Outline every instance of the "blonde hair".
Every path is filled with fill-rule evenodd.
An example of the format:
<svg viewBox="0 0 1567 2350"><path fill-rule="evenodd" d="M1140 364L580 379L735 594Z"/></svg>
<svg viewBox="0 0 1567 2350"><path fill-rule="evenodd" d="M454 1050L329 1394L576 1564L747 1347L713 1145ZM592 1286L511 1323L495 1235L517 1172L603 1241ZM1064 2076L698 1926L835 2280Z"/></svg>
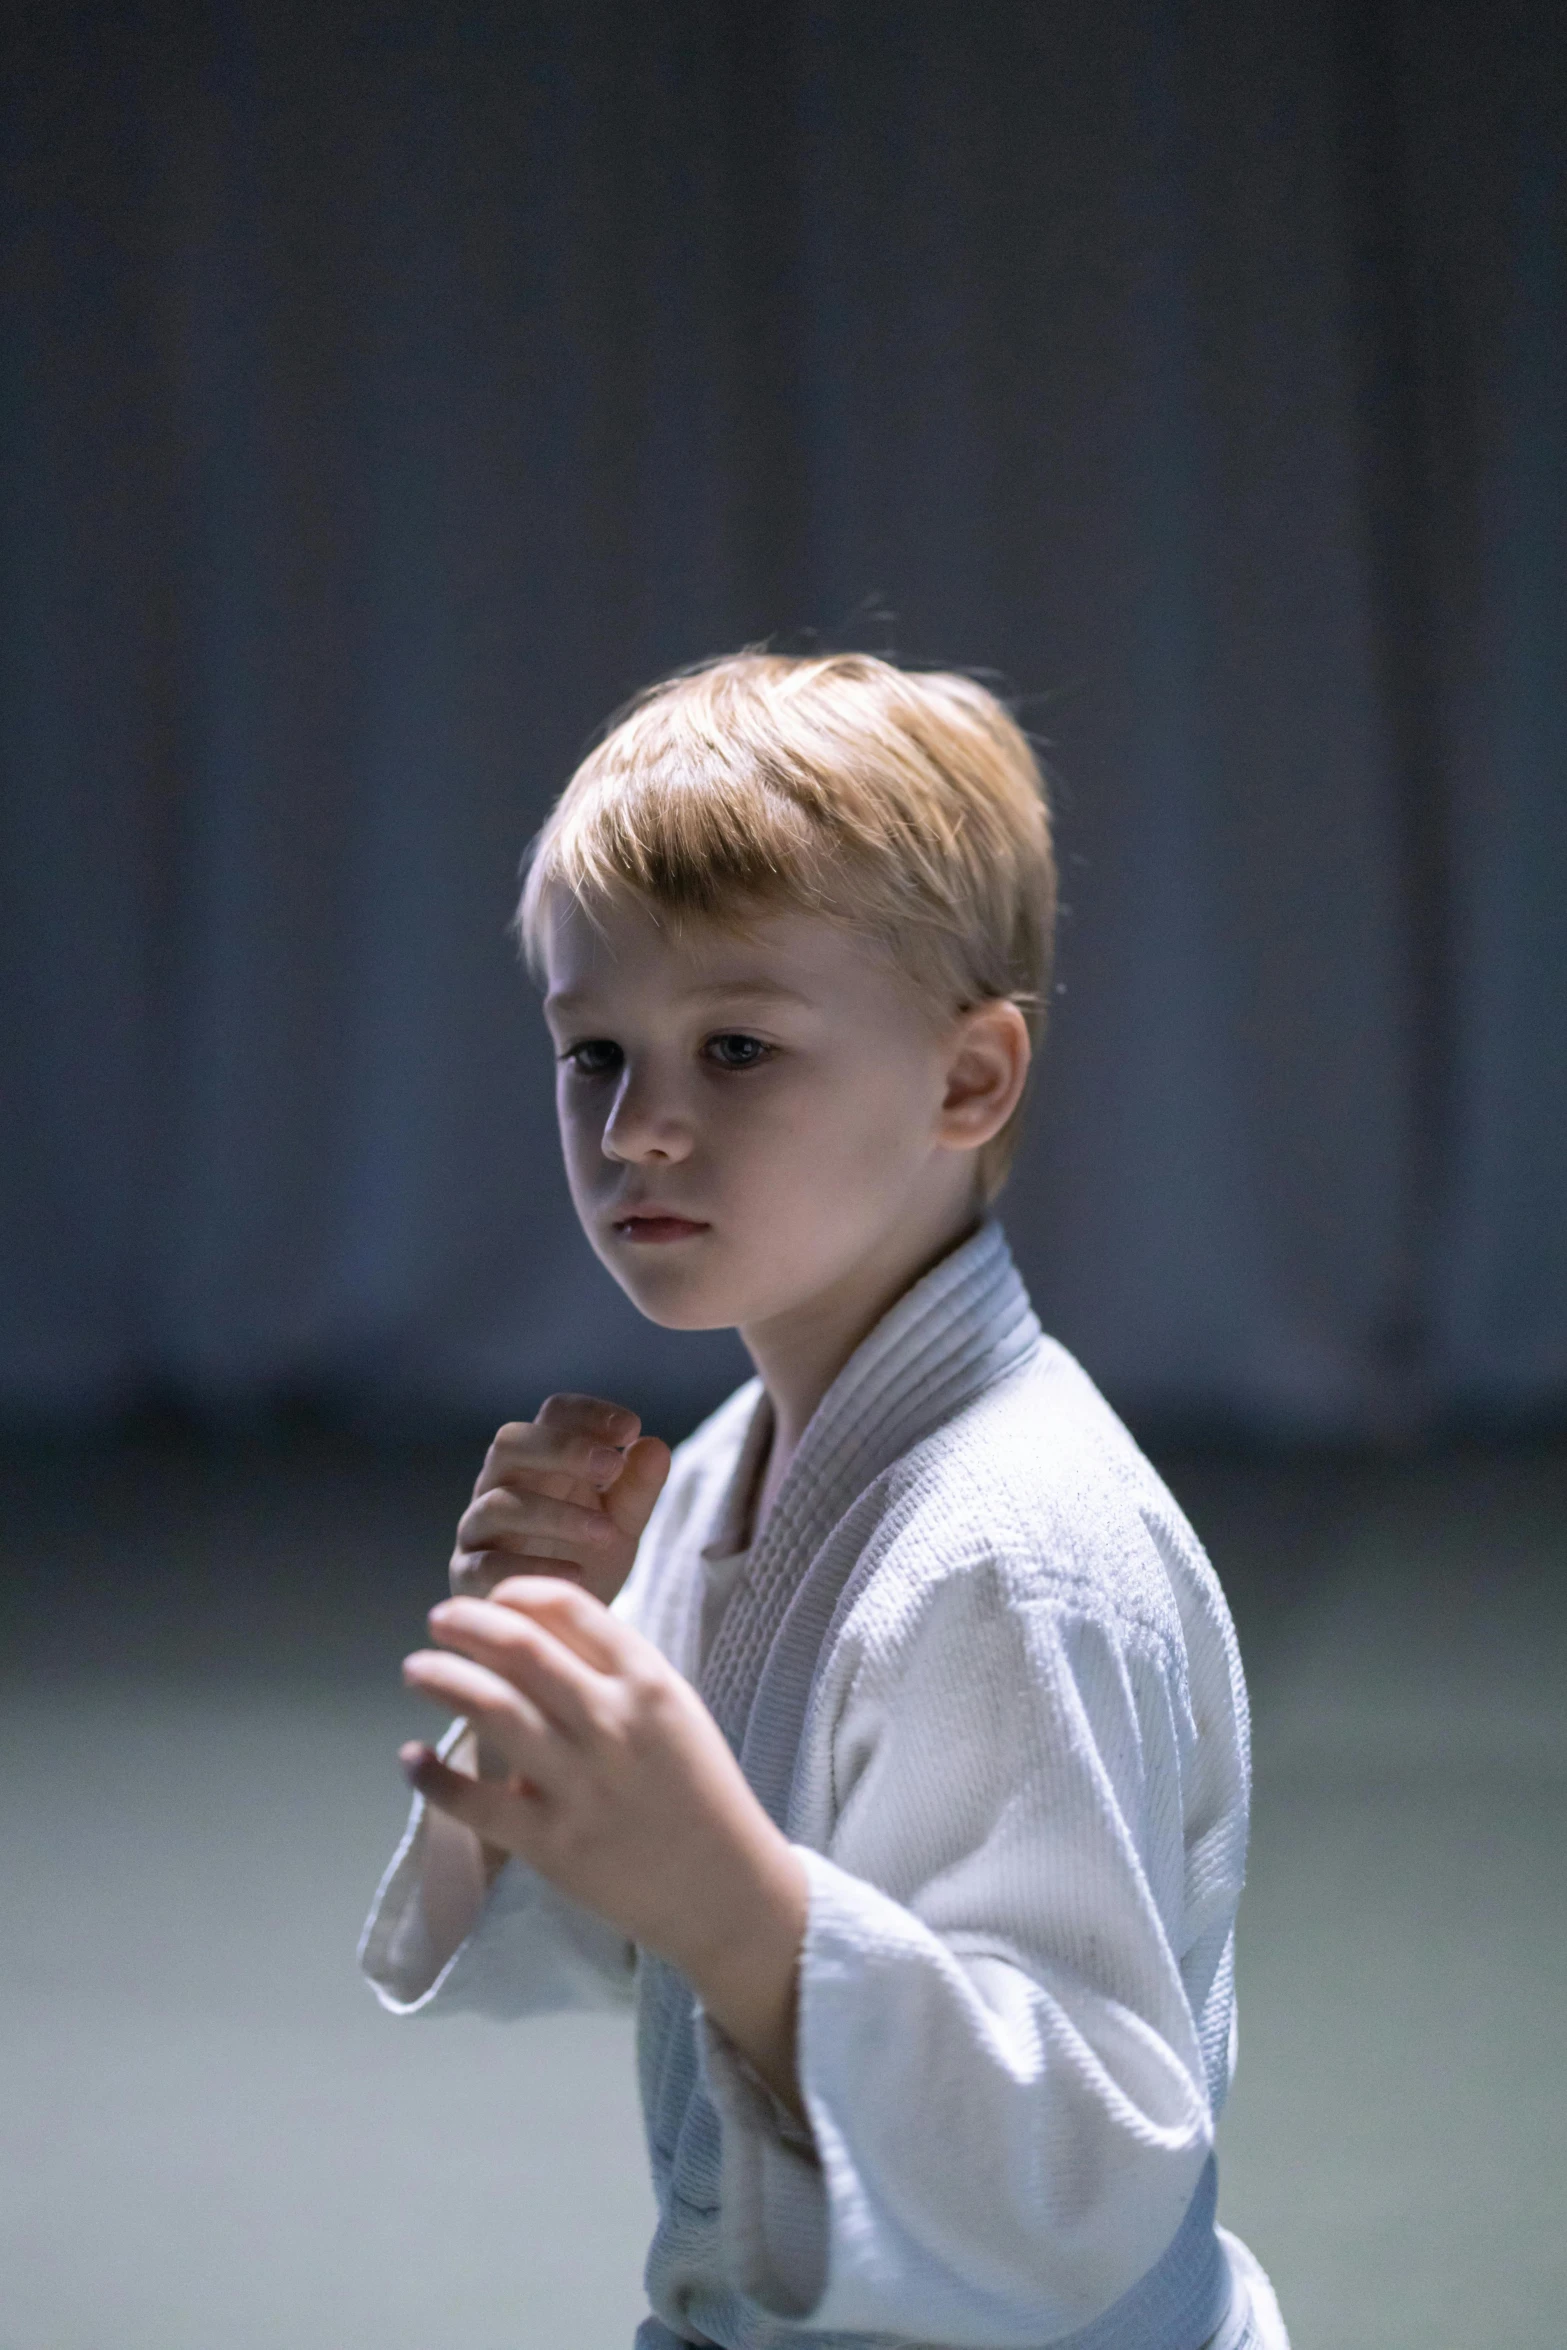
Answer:
<svg viewBox="0 0 1567 2350"><path fill-rule="evenodd" d="M629 891L672 919L700 918L743 929L747 915L787 906L838 919L878 945L944 1015L1001 998L1019 1005L1036 1049L1043 1032L1052 956L1056 879L1044 783L1028 739L994 694L960 673L907 671L863 653L797 657L748 650L681 673L649 688L618 713L575 772L530 851L516 926L531 970L540 976L549 896L560 889L583 901ZM1020 1139L1022 1105L979 1157L986 1200L999 1192Z"/></svg>

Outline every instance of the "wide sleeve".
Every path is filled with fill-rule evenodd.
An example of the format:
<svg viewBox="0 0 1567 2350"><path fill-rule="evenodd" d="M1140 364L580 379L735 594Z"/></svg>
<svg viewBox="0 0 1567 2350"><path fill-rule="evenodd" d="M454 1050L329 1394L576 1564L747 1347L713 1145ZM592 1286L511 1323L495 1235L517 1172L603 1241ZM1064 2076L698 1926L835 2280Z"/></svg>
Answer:
<svg viewBox="0 0 1567 2350"><path fill-rule="evenodd" d="M615 1928L567 1898L522 1862L509 1859L487 1887L477 1875L468 1916L454 1915L450 1895L437 1904L428 1898L434 1813L416 1795L405 1832L376 1893L359 1945L360 1965L383 2007L402 2016L469 2011L504 2019L563 2009L618 2007L628 2003L633 1991L634 1947ZM454 1722L439 1748L445 1758L467 1724Z"/></svg>
<svg viewBox="0 0 1567 2350"><path fill-rule="evenodd" d="M824 2333L876 2333L1010 2350L1069 2335L1104 2314L1161 2259L1193 2202L1212 2148L1213 2125L1199 2039L1180 1966L1184 1900L1183 1767L1194 1731L1167 1643L1068 1596L1036 1597L984 1562L940 1584L911 1626L872 1641L833 1731L830 1757L842 1804L825 1853L800 1847L811 1892L800 1979L798 2065L812 2138L802 2143L708 2019L702 2022L703 2065L721 2118L725 2239L735 2285L773 2312Z"/></svg>

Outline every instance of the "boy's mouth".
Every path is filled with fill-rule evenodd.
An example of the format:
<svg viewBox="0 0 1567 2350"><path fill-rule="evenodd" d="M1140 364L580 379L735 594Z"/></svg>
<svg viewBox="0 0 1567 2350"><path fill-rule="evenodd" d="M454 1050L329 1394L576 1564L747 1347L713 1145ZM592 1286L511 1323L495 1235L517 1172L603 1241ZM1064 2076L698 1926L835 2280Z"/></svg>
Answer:
<svg viewBox="0 0 1567 2350"><path fill-rule="evenodd" d="M615 1220L613 1228L619 1236L638 1243L664 1243L682 1240L710 1229L709 1224L674 1214L659 1212L638 1211Z"/></svg>

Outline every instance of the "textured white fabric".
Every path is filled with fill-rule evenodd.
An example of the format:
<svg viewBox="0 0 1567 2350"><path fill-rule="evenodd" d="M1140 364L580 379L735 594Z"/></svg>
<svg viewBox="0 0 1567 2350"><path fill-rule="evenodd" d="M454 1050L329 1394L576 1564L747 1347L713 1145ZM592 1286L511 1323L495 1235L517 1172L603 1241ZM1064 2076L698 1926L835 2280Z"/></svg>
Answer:
<svg viewBox="0 0 1567 2350"><path fill-rule="evenodd" d="M710 1594L756 1454L759 1388L745 1388L681 1449L619 1608L701 1686L760 1798L803 1852L811 1893L800 1993L800 2074L812 2135L793 2130L664 1966L645 1957L637 1971L642 2088L661 2219L649 2265L653 2340L705 2338L741 2350L863 2336L991 2350L1200 2350L1232 2313L1232 2270L1213 2229L1213 2124L1229 2081L1232 1929L1245 1851L1249 1751L1244 1687L1227 1610L1200 1548L1166 1491L1078 1366L1037 1328L997 1227L990 1224L901 1300L834 1383L718 1613ZM418 1897L419 1805L366 1932L365 1963L386 2003L404 2012L476 2003L502 2012L624 1994L625 1946L513 1864L458 1952L397 1969L397 1921Z"/></svg>
<svg viewBox="0 0 1567 2350"><path fill-rule="evenodd" d="M1216 2230L1229 2264L1235 2290L1230 2319L1212 2344L1212 2350L1290 2350L1287 2332L1272 2284L1256 2258L1243 2241L1225 2228Z"/></svg>

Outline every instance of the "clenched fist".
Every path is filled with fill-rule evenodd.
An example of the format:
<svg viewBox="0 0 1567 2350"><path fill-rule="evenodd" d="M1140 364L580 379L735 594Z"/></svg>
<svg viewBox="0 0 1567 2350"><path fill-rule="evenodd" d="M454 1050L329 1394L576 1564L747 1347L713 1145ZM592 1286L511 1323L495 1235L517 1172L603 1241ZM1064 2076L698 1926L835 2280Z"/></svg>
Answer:
<svg viewBox="0 0 1567 2350"><path fill-rule="evenodd" d="M459 1526L451 1566L451 1590L460 1597L485 1597L499 1583L521 1571L574 1581L607 1606L629 1577L639 1541L670 1467L670 1450L661 1440L641 1435L637 1414L599 1399L567 1394L548 1397L533 1422L508 1423L496 1433Z"/></svg>

